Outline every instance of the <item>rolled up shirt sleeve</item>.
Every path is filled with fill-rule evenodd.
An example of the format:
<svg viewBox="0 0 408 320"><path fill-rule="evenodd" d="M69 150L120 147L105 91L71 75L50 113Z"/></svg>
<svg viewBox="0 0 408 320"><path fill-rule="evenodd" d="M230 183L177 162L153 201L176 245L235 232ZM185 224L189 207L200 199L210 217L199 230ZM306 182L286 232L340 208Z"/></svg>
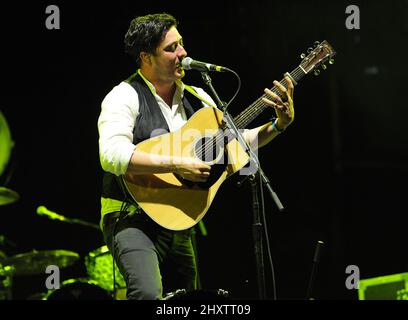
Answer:
<svg viewBox="0 0 408 320"><path fill-rule="evenodd" d="M138 97L136 92L127 82L122 82L111 90L101 103L101 112L98 119L99 145L99 150L100 162L103 170L119 176L125 173L127 169L135 147L133 143L133 131L139 107L138 102Z"/></svg>

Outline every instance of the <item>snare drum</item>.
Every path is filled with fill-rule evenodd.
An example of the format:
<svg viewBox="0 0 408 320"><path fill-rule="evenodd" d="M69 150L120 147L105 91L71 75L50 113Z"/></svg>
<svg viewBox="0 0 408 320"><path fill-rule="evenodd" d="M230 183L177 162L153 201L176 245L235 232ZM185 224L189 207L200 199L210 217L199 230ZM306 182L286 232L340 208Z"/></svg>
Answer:
<svg viewBox="0 0 408 320"><path fill-rule="evenodd" d="M106 290L100 287L95 281L87 279L82 278L78 279L71 279L64 281L61 285L59 289L49 290L42 300L113 300L112 295Z"/></svg>
<svg viewBox="0 0 408 320"><path fill-rule="evenodd" d="M85 264L89 279L94 281L101 287L110 292L113 292L113 278L112 265L113 259L106 245L105 245L89 253L87 257L85 257ZM116 289L121 289L126 288L126 283L118 268L115 263L115 285Z"/></svg>

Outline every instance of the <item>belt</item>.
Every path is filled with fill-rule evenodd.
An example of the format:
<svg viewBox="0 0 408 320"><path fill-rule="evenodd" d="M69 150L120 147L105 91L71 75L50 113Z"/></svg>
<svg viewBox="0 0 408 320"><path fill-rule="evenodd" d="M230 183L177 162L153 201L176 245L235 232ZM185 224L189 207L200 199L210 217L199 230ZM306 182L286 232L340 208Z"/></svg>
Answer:
<svg viewBox="0 0 408 320"><path fill-rule="evenodd" d="M111 223L115 220L117 220L124 217L128 214L128 212L118 211L114 212L108 213L103 217L103 226L104 226Z"/></svg>

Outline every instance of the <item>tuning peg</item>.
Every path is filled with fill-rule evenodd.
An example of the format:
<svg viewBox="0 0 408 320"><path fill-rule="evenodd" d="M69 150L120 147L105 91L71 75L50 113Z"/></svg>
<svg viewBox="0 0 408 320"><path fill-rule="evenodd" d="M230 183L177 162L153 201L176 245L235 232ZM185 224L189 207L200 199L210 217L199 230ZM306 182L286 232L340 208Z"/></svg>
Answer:
<svg viewBox="0 0 408 320"><path fill-rule="evenodd" d="M312 46L311 48L310 46L307 50L308 53L311 53L313 50Z"/></svg>
<svg viewBox="0 0 408 320"><path fill-rule="evenodd" d="M303 53L300 55L301 59L303 59L307 56L305 55L307 54Z"/></svg>
<svg viewBox="0 0 408 320"><path fill-rule="evenodd" d="M319 41L315 41L314 44L315 47L317 47L321 44L320 43Z"/></svg>
<svg viewBox="0 0 408 320"><path fill-rule="evenodd" d="M321 66L323 70L326 70L327 68L328 67L324 64L321 65Z"/></svg>
<svg viewBox="0 0 408 320"><path fill-rule="evenodd" d="M332 64L330 65L334 64L335 60L333 58L329 58L329 64Z"/></svg>
<svg viewBox="0 0 408 320"><path fill-rule="evenodd" d="M320 74L320 70L319 69L315 69L314 71L314 75L317 76Z"/></svg>

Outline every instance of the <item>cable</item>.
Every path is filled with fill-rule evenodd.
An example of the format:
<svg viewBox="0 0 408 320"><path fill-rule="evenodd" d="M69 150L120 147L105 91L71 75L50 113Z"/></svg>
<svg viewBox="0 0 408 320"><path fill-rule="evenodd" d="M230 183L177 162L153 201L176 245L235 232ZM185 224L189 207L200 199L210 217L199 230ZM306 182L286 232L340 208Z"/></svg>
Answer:
<svg viewBox="0 0 408 320"><path fill-rule="evenodd" d="M127 196L125 193L125 198L123 201L119 212L120 212L119 216L115 219L113 227L112 244L112 264L113 284L113 292L112 294L114 299L116 299L116 295L117 291L116 286L116 272L115 251L116 227L119 220L125 217L126 216L122 216L122 212L126 212L127 208L128 208L129 204L126 200L127 200Z"/></svg>
<svg viewBox="0 0 408 320"><path fill-rule="evenodd" d="M238 94L240 90L241 86L241 80L238 74L234 71L230 69L229 68L229 72L233 73L236 77L238 81L238 85L236 90L233 96L227 104L226 104L225 109L226 111L228 107L236 97Z"/></svg>
<svg viewBox="0 0 408 320"><path fill-rule="evenodd" d="M218 131L215 135L210 141L211 142L206 142L202 145L201 146L201 150L199 149L198 148L197 153L202 155L202 159L212 159L213 149L214 151L213 146L217 146L223 143L225 135L223 131ZM234 99L235 99L239 92L241 87L241 80L238 74L234 71L230 69L228 69L228 71L235 75L238 81L238 85L236 90L234 94L227 104L225 106L223 111L225 112Z"/></svg>
<svg viewBox="0 0 408 320"><path fill-rule="evenodd" d="M268 255L269 262L271 267L272 284L273 290L273 300L277 300L276 284L275 273L270 246L268 231L268 229L266 221L265 206L264 199L263 187L262 178L260 174L258 174L260 181L260 193L261 197L262 217L265 232L266 244Z"/></svg>

